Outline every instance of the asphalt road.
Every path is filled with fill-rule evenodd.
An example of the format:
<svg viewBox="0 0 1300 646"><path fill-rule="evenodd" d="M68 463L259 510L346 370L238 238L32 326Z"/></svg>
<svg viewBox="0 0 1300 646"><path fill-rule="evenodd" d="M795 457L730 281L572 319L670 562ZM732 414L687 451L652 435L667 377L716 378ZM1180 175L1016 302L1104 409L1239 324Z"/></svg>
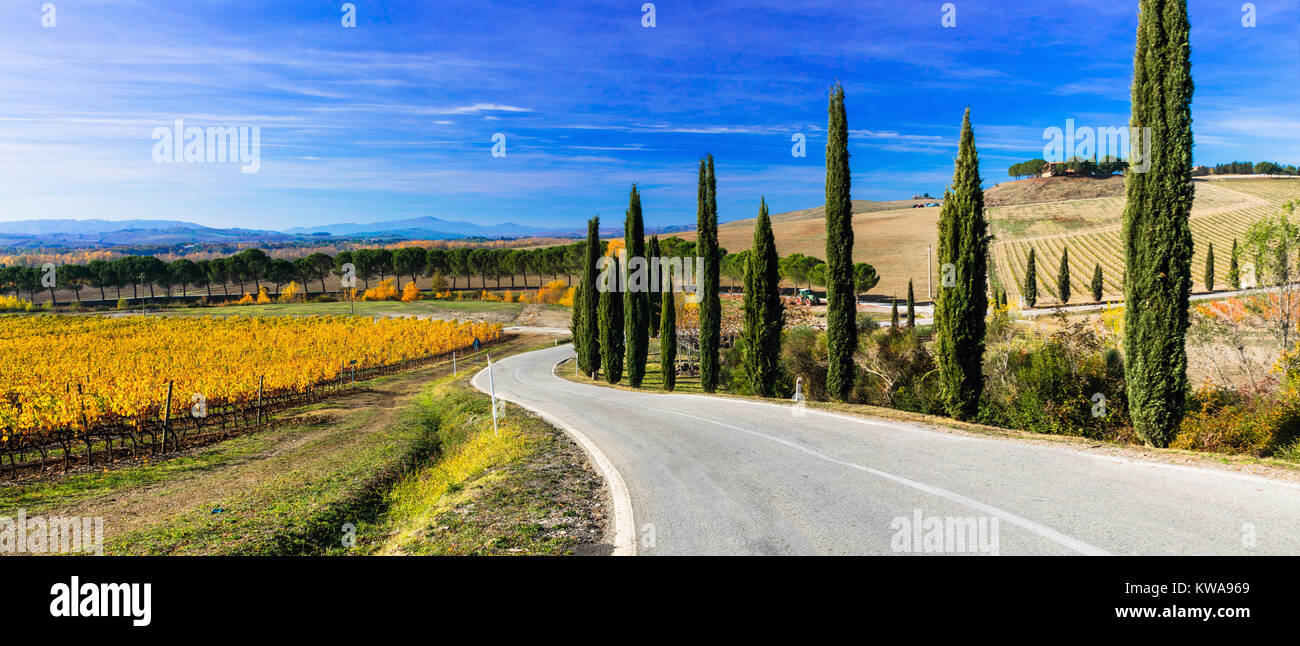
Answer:
<svg viewBox="0 0 1300 646"><path fill-rule="evenodd" d="M508 357L494 365L492 383L498 396L543 414L585 443L610 482L615 502L616 552L644 555L721 554L904 554L915 553L1105 555L1300 554L1300 485L1224 471L1131 460L1065 447L933 431L903 423L869 420L782 405L696 395L639 393L573 383L553 374L558 362L574 355L569 345ZM489 391L487 373L476 374L475 385Z"/></svg>

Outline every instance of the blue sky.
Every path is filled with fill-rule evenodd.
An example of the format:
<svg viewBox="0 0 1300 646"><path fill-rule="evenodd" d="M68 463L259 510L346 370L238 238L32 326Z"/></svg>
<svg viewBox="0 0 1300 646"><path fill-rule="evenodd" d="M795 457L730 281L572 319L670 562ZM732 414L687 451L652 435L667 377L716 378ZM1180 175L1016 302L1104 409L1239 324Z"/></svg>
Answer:
<svg viewBox="0 0 1300 646"><path fill-rule="evenodd" d="M696 160L707 151L716 155L721 219L753 217L762 194L776 213L822 204L827 91L838 80L846 87L855 199L899 199L927 191L938 196L950 179L962 109L971 106L986 186L1005 181L1009 164L1042 155L1043 130L1074 118L1079 125L1126 126L1137 0L1045 1L955 0L957 27L942 27L942 2L862 0L847 2L775 0L656 1L656 27L642 27L642 2L400 1L355 0L357 27L343 28L341 1L54 1L56 26L43 28L41 0L0 0L0 220L47 218L180 219L207 225L271 229L416 217L574 227L598 212L607 223L621 222L630 184L640 184L648 225L694 223ZM1256 0L1257 27L1242 27L1242 1L1191 0L1196 156L1200 164L1244 159L1300 162L1300 8L1295 0ZM261 127L261 169L254 175L229 164L158 164L152 160L153 130L180 117L189 125ZM791 156L792 134L807 136L807 157ZM506 135L506 157L492 157L492 135Z"/></svg>

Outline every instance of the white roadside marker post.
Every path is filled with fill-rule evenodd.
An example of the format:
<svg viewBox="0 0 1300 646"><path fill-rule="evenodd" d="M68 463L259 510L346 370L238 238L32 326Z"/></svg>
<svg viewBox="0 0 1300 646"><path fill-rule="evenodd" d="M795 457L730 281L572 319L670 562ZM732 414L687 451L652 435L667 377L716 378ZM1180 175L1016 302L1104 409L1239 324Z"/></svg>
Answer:
<svg viewBox="0 0 1300 646"><path fill-rule="evenodd" d="M456 353L457 352L453 351L453 376L456 376L457 371L456 366Z"/></svg>
<svg viewBox="0 0 1300 646"><path fill-rule="evenodd" d="M490 389L494 430L494 436L499 437L498 424L498 418L497 401L495 394L494 382L490 354L487 354L487 367L489 378Z"/></svg>
<svg viewBox="0 0 1300 646"><path fill-rule="evenodd" d="M802 391L803 378L799 377L796 381L796 388L792 400L794 403L791 410L794 417L804 417L806 414L806 399Z"/></svg>

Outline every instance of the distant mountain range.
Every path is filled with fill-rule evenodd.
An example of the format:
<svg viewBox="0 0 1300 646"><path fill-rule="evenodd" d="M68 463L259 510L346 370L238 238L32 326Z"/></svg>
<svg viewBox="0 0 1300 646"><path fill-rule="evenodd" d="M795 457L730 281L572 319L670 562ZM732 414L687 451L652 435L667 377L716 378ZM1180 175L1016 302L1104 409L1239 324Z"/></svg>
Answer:
<svg viewBox="0 0 1300 646"><path fill-rule="evenodd" d="M127 220L123 221L58 219L0 222L0 248L97 248L119 246L141 247L217 243L281 243L306 240L376 237L411 240L430 239L553 237L583 237L587 230L539 227L507 223L484 225L426 217L362 224L344 223L312 227L297 227L282 231L208 227L183 221L155 220ZM668 233L691 230L689 226L647 227L646 233ZM600 232L605 236L622 234L621 228L610 228Z"/></svg>
<svg viewBox="0 0 1300 646"><path fill-rule="evenodd" d="M338 237L351 237L369 235L392 235L410 238L441 239L472 237L499 238L506 237L528 237L537 236L554 237L573 236L586 232L572 229L557 229L525 226L509 222L493 225L480 225L466 222L445 220L429 216L416 218L364 224L346 223L314 227L298 227L286 230L287 234L308 235L325 233Z"/></svg>
<svg viewBox="0 0 1300 646"><path fill-rule="evenodd" d="M181 221L144 220L111 221L101 220L33 220L0 222L0 247L13 248L93 248L119 246L167 246L206 243L281 242L290 240L294 237L277 231L241 229L236 228L218 229Z"/></svg>

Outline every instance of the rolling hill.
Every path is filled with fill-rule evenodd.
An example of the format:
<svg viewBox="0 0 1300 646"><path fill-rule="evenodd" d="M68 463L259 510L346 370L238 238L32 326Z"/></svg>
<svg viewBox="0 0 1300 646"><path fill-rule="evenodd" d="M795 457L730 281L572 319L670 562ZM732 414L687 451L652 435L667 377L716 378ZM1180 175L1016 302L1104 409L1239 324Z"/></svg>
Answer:
<svg viewBox="0 0 1300 646"><path fill-rule="evenodd" d="M1014 303L1018 295L1030 246L1038 253L1040 304L1054 304L1056 268L1063 248L1070 248L1074 302L1085 303L1094 265L1103 264L1107 297L1117 297L1122 269L1119 234L1124 203L1122 178L1099 180L1067 178L1063 181L1024 180L1002 184L985 191L1001 202L1015 202L987 208L990 231L995 237L990 250L990 275L997 285L1005 284ZM853 254L855 261L874 264L882 280L870 295L905 297L909 280L913 281L918 300L927 300L927 247L936 246L939 208L910 208L912 200L889 202L853 201L855 240ZM1215 241L1218 276L1226 276L1230 243L1261 215L1273 212L1284 202L1300 198L1300 179L1197 181L1192 223L1195 242L1194 274L1200 276L1209 241ZM824 208L816 207L772 216L778 254L800 253L825 258ZM731 253L752 246L753 218L719 224L719 242ZM679 236L694 240L694 232ZM1199 278L1194 290L1201 291Z"/></svg>

